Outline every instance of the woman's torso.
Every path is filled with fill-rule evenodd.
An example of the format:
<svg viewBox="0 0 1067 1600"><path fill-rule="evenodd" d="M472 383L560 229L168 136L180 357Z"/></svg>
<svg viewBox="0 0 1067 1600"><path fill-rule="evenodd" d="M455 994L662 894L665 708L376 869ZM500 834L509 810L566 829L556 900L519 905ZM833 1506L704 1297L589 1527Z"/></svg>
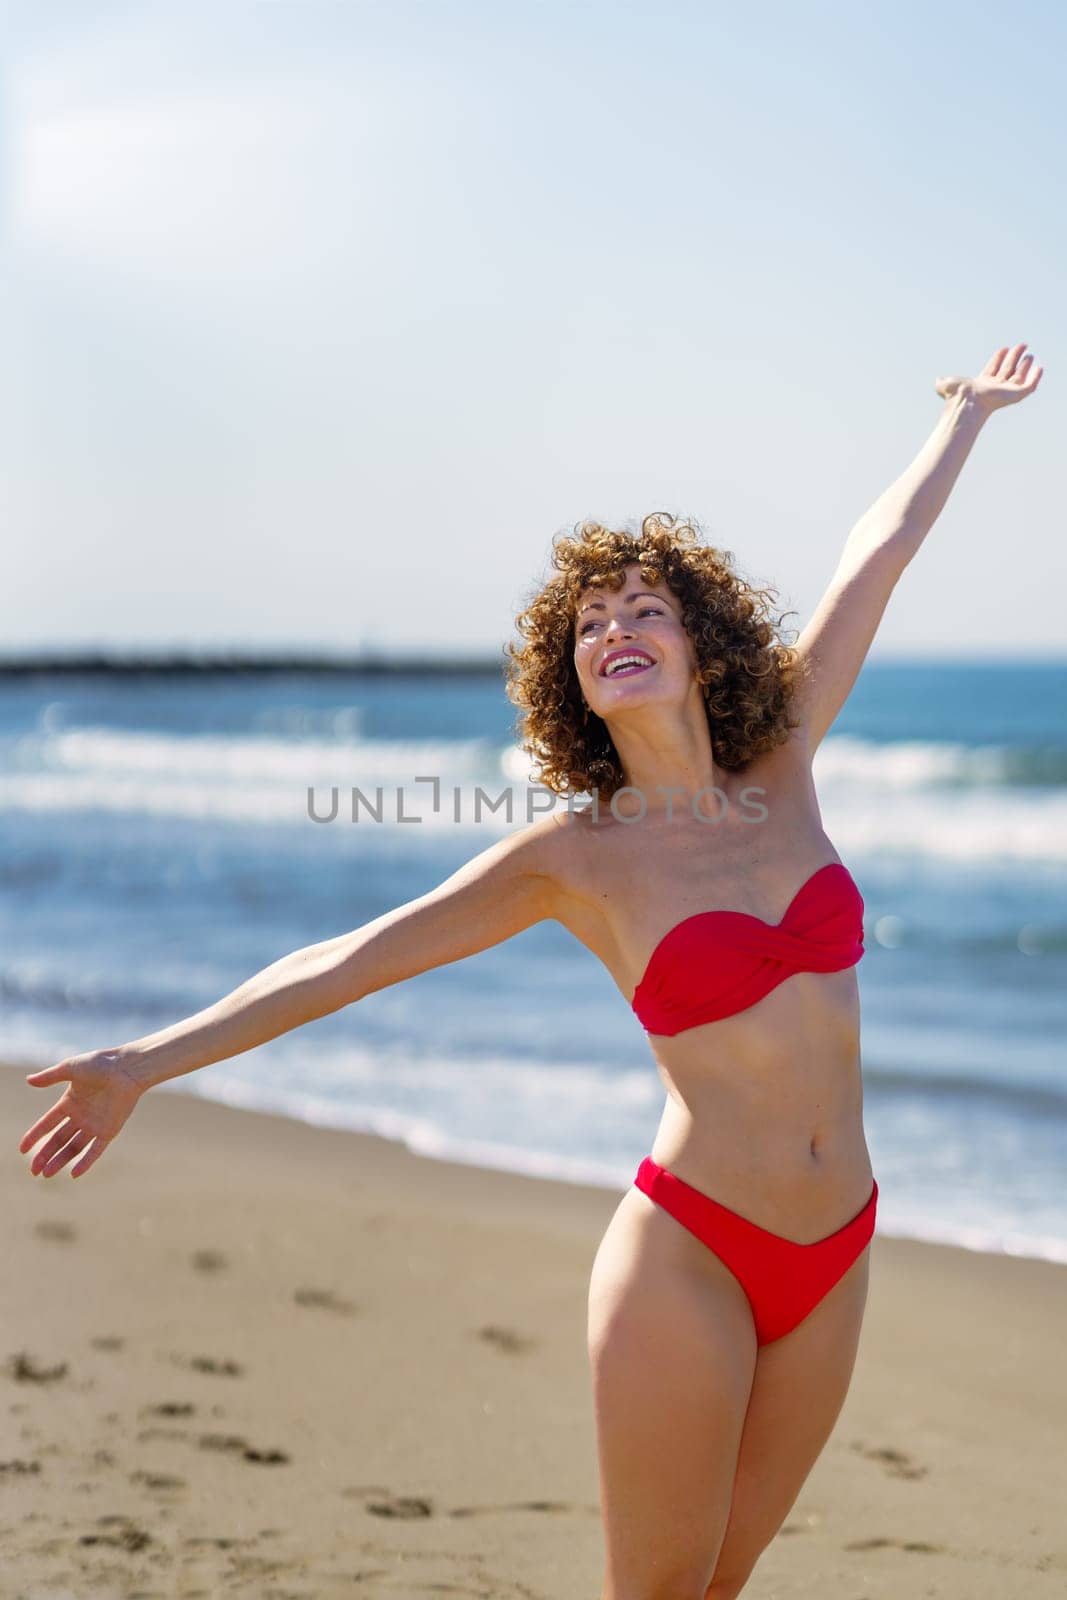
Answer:
<svg viewBox="0 0 1067 1600"><path fill-rule="evenodd" d="M837 1229L865 1204L874 1181L862 1123L859 998L856 969L831 972L795 972L747 1009L674 1035L647 1035L668 1097L651 1155L679 1177L769 1230L806 1244ZM560 855L562 896L558 919L604 962L628 1003L660 940L684 918L709 910L744 911L771 924L780 922L798 890L816 870L839 857L823 829L804 744L794 740L721 783L720 821L698 820L676 800L673 819L660 815L621 821L602 803L598 819L577 813L570 818Z"/></svg>

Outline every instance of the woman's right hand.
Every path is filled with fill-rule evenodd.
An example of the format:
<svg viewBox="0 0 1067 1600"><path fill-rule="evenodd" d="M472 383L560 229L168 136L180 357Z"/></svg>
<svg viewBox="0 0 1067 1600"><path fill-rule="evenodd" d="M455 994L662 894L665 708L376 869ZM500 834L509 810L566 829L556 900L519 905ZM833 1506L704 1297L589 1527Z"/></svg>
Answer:
<svg viewBox="0 0 1067 1600"><path fill-rule="evenodd" d="M53 1176L77 1156L83 1156L70 1174L76 1179L90 1168L117 1135L145 1091L123 1065L121 1049L90 1052L65 1059L54 1066L27 1075L26 1082L41 1089L66 1081L69 1085L58 1101L29 1128L20 1141L19 1152L26 1154L45 1134L53 1135L34 1155L30 1170L34 1175Z"/></svg>
<svg viewBox="0 0 1067 1600"><path fill-rule="evenodd" d="M1042 365L1034 365L1033 353L1022 354L1026 349L1025 342L1012 347L1002 347L994 353L978 375L973 377L941 377L934 382L939 397L949 399L962 390L966 390L989 412L1023 400L1035 391L1043 374Z"/></svg>

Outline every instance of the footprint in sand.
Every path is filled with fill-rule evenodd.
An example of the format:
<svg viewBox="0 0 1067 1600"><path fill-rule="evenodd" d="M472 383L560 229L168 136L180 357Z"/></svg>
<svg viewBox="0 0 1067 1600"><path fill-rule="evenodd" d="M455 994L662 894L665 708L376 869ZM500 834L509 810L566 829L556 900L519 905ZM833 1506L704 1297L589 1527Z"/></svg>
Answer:
<svg viewBox="0 0 1067 1600"><path fill-rule="evenodd" d="M200 1373L219 1376L242 1376L245 1370L237 1361L230 1359L222 1359L205 1356L186 1357L175 1353L172 1358L178 1365L186 1365L191 1369Z"/></svg>
<svg viewBox="0 0 1067 1600"><path fill-rule="evenodd" d="M403 1519L410 1519L430 1517L434 1514L433 1502L426 1498L414 1496L395 1496L380 1500L367 1501L366 1508L372 1514L383 1517Z"/></svg>
<svg viewBox="0 0 1067 1600"><path fill-rule="evenodd" d="M34 1232L38 1237L59 1242L72 1242L77 1236L77 1229L68 1222L55 1219L47 1219L35 1223Z"/></svg>
<svg viewBox="0 0 1067 1600"><path fill-rule="evenodd" d="M367 1512L384 1517L410 1519L430 1517L436 1514L435 1504L428 1496L398 1495L383 1486L350 1486L341 1491L347 1497L364 1499ZM575 1513L599 1516L600 1508L595 1505L579 1505L568 1501L537 1500L491 1505L462 1506L442 1511L443 1516L466 1517L483 1514L499 1514L511 1512L528 1512L558 1514Z"/></svg>
<svg viewBox="0 0 1067 1600"><path fill-rule="evenodd" d="M10 1358L8 1364L8 1371L16 1382L25 1382L48 1383L56 1381L66 1376L68 1372L68 1363L64 1362L49 1368L37 1364L27 1352L20 1351Z"/></svg>
<svg viewBox="0 0 1067 1600"><path fill-rule="evenodd" d="M201 1373L224 1376L238 1376L243 1375L243 1367L233 1359L219 1359L208 1357L200 1356L191 1358L189 1364L192 1369Z"/></svg>
<svg viewBox="0 0 1067 1600"><path fill-rule="evenodd" d="M484 1505L453 1508L446 1514L453 1517L464 1517L481 1514L497 1514L511 1512L530 1512L556 1514L573 1513L599 1515L600 1508L596 1506L545 1500L533 1500L495 1505Z"/></svg>
<svg viewBox="0 0 1067 1600"><path fill-rule="evenodd" d="M243 1452L248 1446L247 1440L243 1436L222 1434L201 1434L197 1441L199 1448L221 1451Z"/></svg>
<svg viewBox="0 0 1067 1600"><path fill-rule="evenodd" d="M861 1442L857 1441L851 1444L852 1450L871 1460L882 1464L891 1476L907 1479L918 1479L926 1476L927 1468L916 1464L903 1452L890 1447L868 1447Z"/></svg>
<svg viewBox="0 0 1067 1600"><path fill-rule="evenodd" d="M98 1525L113 1527L114 1531L106 1533L81 1535L78 1542L83 1545L108 1545L131 1552L143 1550L154 1542L150 1535L122 1513L97 1518Z"/></svg>
<svg viewBox="0 0 1067 1600"><path fill-rule="evenodd" d="M847 1543L842 1548L849 1551L865 1551L882 1548L897 1548L908 1552L925 1553L944 1553L945 1547L922 1541L905 1541L884 1537L874 1537L863 1540Z"/></svg>
<svg viewBox="0 0 1067 1600"><path fill-rule="evenodd" d="M296 1303L303 1306L326 1309L348 1315L354 1314L358 1308L354 1303L339 1297L329 1290L310 1288L299 1288L294 1291L293 1299Z"/></svg>
<svg viewBox="0 0 1067 1600"><path fill-rule="evenodd" d="M223 1269L228 1266L228 1259L222 1252L209 1248L204 1248L196 1251L191 1258L194 1269L205 1272L215 1272Z"/></svg>
<svg viewBox="0 0 1067 1600"><path fill-rule="evenodd" d="M182 1489L186 1487L186 1480L179 1477L162 1473L154 1473L143 1470L138 1470L130 1474L130 1482L143 1484L146 1488L154 1490L169 1490Z"/></svg>
<svg viewBox="0 0 1067 1600"><path fill-rule="evenodd" d="M520 1354L536 1346L536 1340L519 1334L510 1329L494 1325L487 1325L475 1331L474 1336L481 1339L510 1354Z"/></svg>
<svg viewBox="0 0 1067 1600"><path fill-rule="evenodd" d="M197 1442L200 1448L238 1454L245 1460L259 1464L288 1464L291 1457L279 1450L266 1450L253 1447L242 1436L218 1434L203 1434Z"/></svg>
<svg viewBox="0 0 1067 1600"><path fill-rule="evenodd" d="M366 1500L365 1509L373 1514L384 1517L407 1519L428 1517L434 1514L433 1502L429 1498L418 1496L398 1496L384 1486L350 1486L341 1491L344 1496Z"/></svg>

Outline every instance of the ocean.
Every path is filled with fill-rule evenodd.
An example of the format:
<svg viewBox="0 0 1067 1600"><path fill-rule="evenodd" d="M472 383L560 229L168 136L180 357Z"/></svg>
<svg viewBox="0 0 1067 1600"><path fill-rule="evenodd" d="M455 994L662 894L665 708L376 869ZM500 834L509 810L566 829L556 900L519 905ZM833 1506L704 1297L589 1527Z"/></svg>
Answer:
<svg viewBox="0 0 1067 1600"><path fill-rule="evenodd" d="M501 673L356 676L295 666L283 672L50 672L0 676L0 1058L44 1067L70 1054L118 1045L202 1009L289 951L351 930L431 888L524 817L530 767L516 745ZM879 1187L879 1232L1067 1262L1067 663L931 662L869 662L815 761L824 828L864 894L866 954L859 967L866 1132ZM557 923L541 923L475 957L424 973L251 1051L157 1088L399 1139L420 1154L624 1189L650 1147L665 1098L641 1028L603 967ZM513 814L473 806L478 786L492 799L511 793Z"/></svg>

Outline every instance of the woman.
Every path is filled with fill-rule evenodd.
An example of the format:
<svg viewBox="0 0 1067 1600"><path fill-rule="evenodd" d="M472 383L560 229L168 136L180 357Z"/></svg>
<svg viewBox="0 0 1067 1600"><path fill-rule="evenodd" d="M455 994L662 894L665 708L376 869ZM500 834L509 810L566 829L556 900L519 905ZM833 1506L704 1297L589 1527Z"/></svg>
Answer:
<svg viewBox="0 0 1067 1600"><path fill-rule="evenodd" d="M351 933L289 954L205 1011L117 1049L82 1054L27 1077L35 1087L69 1086L20 1141L35 1174L86 1173L116 1136L147 1087L239 1053L402 979L482 950L545 918L556 918L605 963L648 1033L668 1098L652 1151L612 1217L591 1271L588 1326L606 1547L605 1600L733 1600L790 1509L836 1421L851 1377L865 1304L877 1192L863 1130L856 964L862 955L862 898L821 827L811 760L853 686L894 586L939 513L982 425L991 413L1034 392L1042 372L1020 345L998 350L977 378L937 381L946 408L918 459L852 530L828 590L793 648L779 643L765 613L767 592L750 589L719 553L667 517L646 517L640 538L587 524L554 549L557 572L518 619L526 644L511 648L510 694L525 711L524 736L550 789L593 796L593 806L553 813L497 842L432 891Z"/></svg>

